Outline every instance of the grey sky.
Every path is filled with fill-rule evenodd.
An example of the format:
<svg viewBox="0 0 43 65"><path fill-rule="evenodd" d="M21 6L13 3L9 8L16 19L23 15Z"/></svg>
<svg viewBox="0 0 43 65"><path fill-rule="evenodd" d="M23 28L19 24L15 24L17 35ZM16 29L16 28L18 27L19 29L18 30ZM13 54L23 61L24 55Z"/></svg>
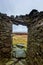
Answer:
<svg viewBox="0 0 43 65"><path fill-rule="evenodd" d="M14 15L14 16L22 14L29 14L29 12L33 9L37 9L39 11L43 11L43 0L0 0L0 12L5 13L7 13L9 15ZM15 26L15 28L13 24L13 31L15 31L16 33L16 28L18 33L18 31L27 32L27 28L26 27L18 26L19 27ZM21 27L21 28L20 29L20 27ZM24 28L24 29L23 30L23 28Z"/></svg>
<svg viewBox="0 0 43 65"><path fill-rule="evenodd" d="M27 27L26 26L18 25L20 26L13 25L12 27L12 31L15 32L27 32Z"/></svg>

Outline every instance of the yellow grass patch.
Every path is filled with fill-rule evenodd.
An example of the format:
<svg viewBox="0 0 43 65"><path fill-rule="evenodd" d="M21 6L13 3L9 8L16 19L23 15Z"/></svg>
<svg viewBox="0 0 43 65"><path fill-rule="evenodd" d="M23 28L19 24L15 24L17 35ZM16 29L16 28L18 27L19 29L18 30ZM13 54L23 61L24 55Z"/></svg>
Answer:
<svg viewBox="0 0 43 65"><path fill-rule="evenodd" d="M27 45L27 35L15 35L17 34L13 35L12 40L13 45L21 43L25 45L26 47Z"/></svg>

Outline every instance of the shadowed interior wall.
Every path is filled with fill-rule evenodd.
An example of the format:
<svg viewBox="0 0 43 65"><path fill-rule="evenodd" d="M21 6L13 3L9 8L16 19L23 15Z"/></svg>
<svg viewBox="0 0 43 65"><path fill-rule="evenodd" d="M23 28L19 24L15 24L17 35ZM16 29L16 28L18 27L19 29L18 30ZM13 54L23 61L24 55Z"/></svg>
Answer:
<svg viewBox="0 0 43 65"><path fill-rule="evenodd" d="M28 27L29 31L28 29L29 34L28 32L28 38L27 51L27 58L26 59L27 65L43 65L43 17L41 20L39 17L39 20L36 20Z"/></svg>
<svg viewBox="0 0 43 65"><path fill-rule="evenodd" d="M7 19L0 19L0 58L4 58L2 57L6 58L10 58L11 56L11 50L12 40L11 36L12 30L12 25L11 21L10 21Z"/></svg>

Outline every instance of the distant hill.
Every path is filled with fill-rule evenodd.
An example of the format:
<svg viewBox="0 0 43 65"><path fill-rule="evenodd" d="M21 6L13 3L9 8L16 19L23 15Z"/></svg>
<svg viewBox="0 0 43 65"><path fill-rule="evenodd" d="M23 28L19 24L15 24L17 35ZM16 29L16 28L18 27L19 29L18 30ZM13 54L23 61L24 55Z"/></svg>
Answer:
<svg viewBox="0 0 43 65"><path fill-rule="evenodd" d="M14 34L17 35L27 35L29 33L19 32L15 32L11 34L14 35Z"/></svg>

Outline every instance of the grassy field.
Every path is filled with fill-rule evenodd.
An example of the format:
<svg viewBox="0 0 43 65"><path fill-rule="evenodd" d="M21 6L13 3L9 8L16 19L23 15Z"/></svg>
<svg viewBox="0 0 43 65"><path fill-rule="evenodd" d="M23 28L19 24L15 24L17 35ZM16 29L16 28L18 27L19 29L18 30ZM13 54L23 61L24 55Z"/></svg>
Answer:
<svg viewBox="0 0 43 65"><path fill-rule="evenodd" d="M18 35L14 34L12 37L12 41L13 45L17 44L21 44L21 43L25 46L27 46L27 35Z"/></svg>

